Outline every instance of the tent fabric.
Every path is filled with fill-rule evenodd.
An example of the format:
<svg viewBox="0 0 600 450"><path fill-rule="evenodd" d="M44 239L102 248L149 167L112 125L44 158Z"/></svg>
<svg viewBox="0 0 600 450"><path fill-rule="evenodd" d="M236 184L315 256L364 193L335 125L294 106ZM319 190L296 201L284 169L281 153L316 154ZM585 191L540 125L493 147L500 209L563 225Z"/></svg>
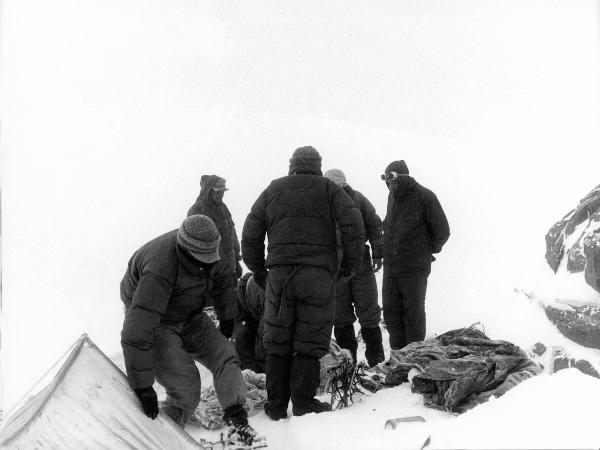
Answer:
<svg viewBox="0 0 600 450"><path fill-rule="evenodd" d="M472 326L447 332L435 338L412 343L400 350L393 351L389 361L379 366L385 374L384 383L394 385L407 381L411 378L411 391L423 395L425 406L460 413L488 400L492 396L500 396L519 383L526 379L542 373L542 369L519 347L509 342L500 340L491 340L480 330ZM411 371L414 376L408 376Z"/></svg>
<svg viewBox="0 0 600 450"><path fill-rule="evenodd" d="M6 418L0 431L0 448L21 449L49 448L72 449L167 449L183 450L202 448L200 444L173 422L169 417L162 413L153 421L143 414L136 396L123 372L84 334L75 344L67 358L54 377L46 386L26 401Z"/></svg>

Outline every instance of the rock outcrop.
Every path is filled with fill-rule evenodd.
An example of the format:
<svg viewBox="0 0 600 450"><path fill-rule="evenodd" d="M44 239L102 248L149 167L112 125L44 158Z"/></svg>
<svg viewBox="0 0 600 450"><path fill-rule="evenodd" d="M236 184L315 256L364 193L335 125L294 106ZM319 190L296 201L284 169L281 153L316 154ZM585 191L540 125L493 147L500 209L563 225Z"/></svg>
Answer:
<svg viewBox="0 0 600 450"><path fill-rule="evenodd" d="M600 294L600 184L580 201L578 206L567 214L550 229L546 235L546 260L552 269L556 272L565 260L566 268L570 273L584 272L586 282Z"/></svg>
<svg viewBox="0 0 600 450"><path fill-rule="evenodd" d="M547 316L557 327L564 336L581 345L592 348L600 349L600 305L583 305L579 306L573 305L545 305L544 309Z"/></svg>

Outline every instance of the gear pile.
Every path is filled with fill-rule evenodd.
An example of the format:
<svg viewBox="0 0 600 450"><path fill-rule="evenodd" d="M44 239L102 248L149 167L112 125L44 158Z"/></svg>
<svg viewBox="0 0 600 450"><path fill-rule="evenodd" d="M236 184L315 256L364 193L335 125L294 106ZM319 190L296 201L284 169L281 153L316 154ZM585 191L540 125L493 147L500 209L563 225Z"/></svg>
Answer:
<svg viewBox="0 0 600 450"><path fill-rule="evenodd" d="M201 402L190 419L190 423L201 426L210 430L217 430L222 428L226 425L223 419L223 410L217 398L213 385L201 391ZM266 379L265 374L258 374L248 369L242 371L242 376L246 385L248 392L247 398L244 407L247 411L249 417L264 409L264 404L266 400Z"/></svg>

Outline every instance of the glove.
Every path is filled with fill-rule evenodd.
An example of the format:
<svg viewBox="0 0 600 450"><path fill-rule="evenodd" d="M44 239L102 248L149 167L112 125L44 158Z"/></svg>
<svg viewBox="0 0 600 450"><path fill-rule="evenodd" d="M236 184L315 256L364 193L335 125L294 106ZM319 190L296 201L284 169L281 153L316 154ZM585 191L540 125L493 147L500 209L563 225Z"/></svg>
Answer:
<svg viewBox="0 0 600 450"><path fill-rule="evenodd" d="M233 319L229 319L227 320L220 320L219 325L219 329L222 335L223 334L228 340L232 336L234 328L234 321Z"/></svg>
<svg viewBox="0 0 600 450"><path fill-rule="evenodd" d="M383 260L382 258L373 258L373 265L372 269L373 273L376 273L382 268Z"/></svg>
<svg viewBox="0 0 600 450"><path fill-rule="evenodd" d="M236 265L235 272L236 276L238 279L242 277L243 273L243 270L239 261L240 260L236 261Z"/></svg>
<svg viewBox="0 0 600 450"><path fill-rule="evenodd" d="M155 391L152 386L144 388L134 389L134 390L138 398L142 404L143 411L148 417L154 420L158 414L158 406L157 395Z"/></svg>
<svg viewBox="0 0 600 450"><path fill-rule="evenodd" d="M261 269L263 270L256 271L253 275L253 277L256 283L264 290L266 289L266 280L268 275L268 271L265 269Z"/></svg>

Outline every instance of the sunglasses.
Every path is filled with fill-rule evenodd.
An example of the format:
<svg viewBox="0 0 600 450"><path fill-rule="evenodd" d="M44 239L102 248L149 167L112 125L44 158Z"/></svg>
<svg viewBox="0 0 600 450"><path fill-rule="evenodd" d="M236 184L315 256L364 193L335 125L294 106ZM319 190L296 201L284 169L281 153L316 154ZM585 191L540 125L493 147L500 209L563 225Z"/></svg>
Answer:
<svg viewBox="0 0 600 450"><path fill-rule="evenodd" d="M392 181L397 179L400 177L405 176L409 176L406 174L401 174L394 171L392 171L387 174L383 174L381 175L381 179L385 181L388 180L392 180Z"/></svg>

